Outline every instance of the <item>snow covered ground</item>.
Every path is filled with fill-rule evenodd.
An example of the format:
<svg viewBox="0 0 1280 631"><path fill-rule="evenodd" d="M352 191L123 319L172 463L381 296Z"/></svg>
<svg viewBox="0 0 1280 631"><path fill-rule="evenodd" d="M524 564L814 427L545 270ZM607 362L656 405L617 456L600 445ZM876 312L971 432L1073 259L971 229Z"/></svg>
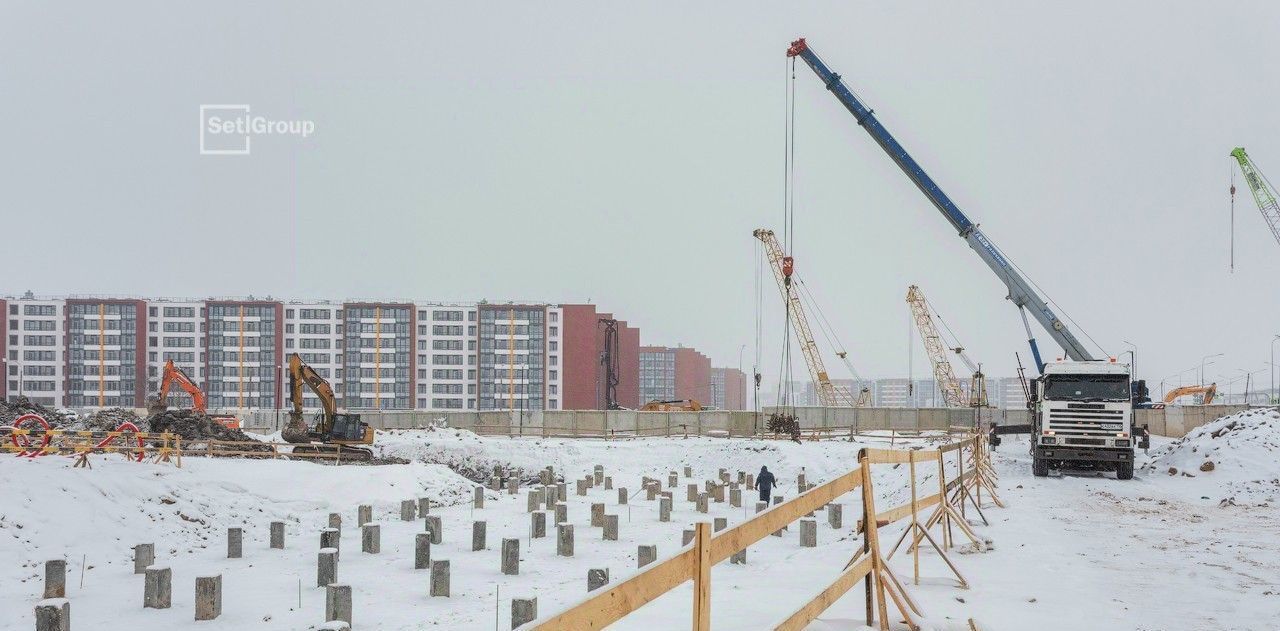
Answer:
<svg viewBox="0 0 1280 631"><path fill-rule="evenodd" d="M755 498L746 491L742 510L714 502L707 517L694 512L679 481L671 523L658 523L656 504L639 495L618 507L616 492L594 487L587 499L575 496L572 481L601 463L615 484L636 493L642 475L661 478L687 464L694 468L694 482L713 477L719 467L754 472L765 464L779 476L783 496L792 496L801 466L811 482L823 482L854 467L858 443L761 441L702 438L605 441L494 438L448 429L378 433L380 455L410 458L413 464L336 467L305 462L184 459L184 466L127 463L118 457L98 457L92 470L72 469L69 458L1 459L0 563L0 629L31 629L45 559L67 558L74 628L193 629L193 586L196 575L223 574L224 616L197 626L209 629L309 629L323 622L324 590L314 587L319 532L331 511L344 515L339 580L352 585L357 629L508 629L510 598L536 594L543 615L583 599L588 568L608 567L615 582L635 572L637 544L657 544L660 559L679 550L682 530L698 518L727 517L731 525L746 518ZM1151 463L1128 482L1087 474L1033 479L1024 441L1008 440L994 454L1005 508L983 507L991 526L977 522L978 533L994 542L994 550L952 557L974 588L959 590L936 555L923 551L921 585L910 587L935 629L963 629L971 616L988 629L1280 629L1280 491L1241 494L1234 485L1248 483L1221 448L1212 473L1179 461L1179 475L1169 476L1164 458L1183 458L1188 446L1158 439ZM853 532L860 500L845 495L845 527L835 531L819 516L818 548L800 548L796 529L751 546L746 566L723 563L712 571L713 626L723 629L760 629L776 623L827 585L860 545ZM549 464L570 480L569 518L577 533L575 558L557 557L550 519L547 538L529 540L525 497L488 492L485 509L471 510L471 482L453 471L484 471L496 464L535 470ZM398 521L398 501L421 496L443 505L444 541L431 555L452 561L452 598L429 598L426 570L413 570L413 540L423 523ZM142 579L132 574L131 547L156 542L157 561L173 567L173 607L165 611L141 608ZM692 590L687 583L621 621L620 629L685 628ZM856 590L829 609L812 629L861 629L861 592ZM881 465L875 475L881 509L906 499L906 466ZM383 531L379 555L361 554L354 508L370 502ZM620 518L620 541L608 542L589 523L589 503L602 502ZM503 537L521 538L521 575L501 575L498 550ZM225 528L245 527L244 559L225 559ZM287 521L287 549L268 549L267 524L276 519ZM471 520L488 521L488 550L470 551ZM1280 423L1271 420L1245 442L1247 447L1280 434ZM910 558L899 555L892 561L900 577L910 580ZM932 492L932 473L921 471L921 493ZM1248 458L1262 460L1277 454L1248 448ZM888 447L889 438L870 438L863 443ZM892 543L899 523L881 533Z"/></svg>

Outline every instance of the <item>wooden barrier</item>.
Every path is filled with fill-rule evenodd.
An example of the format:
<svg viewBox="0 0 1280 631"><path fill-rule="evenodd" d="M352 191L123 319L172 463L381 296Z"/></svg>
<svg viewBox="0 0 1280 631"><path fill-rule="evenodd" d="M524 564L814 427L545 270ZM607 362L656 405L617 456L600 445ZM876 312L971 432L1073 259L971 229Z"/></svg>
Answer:
<svg viewBox="0 0 1280 631"><path fill-rule="evenodd" d="M675 555L606 590L600 591L562 612L531 623L530 629L599 629L613 623L688 580L695 581L691 628L699 631L710 628L710 568L794 521L847 493L862 489L863 516L858 525L864 536L862 546L831 585L804 604L775 628L786 630L801 630L861 581L865 581L867 624L878 621L881 629L887 631L890 615L886 603L890 600L912 629L920 629L917 618L924 615L880 553L879 528L910 516L912 521L905 533L916 533L915 543L928 538L960 580L962 588L968 585L928 532L928 527L951 520L968 530L952 502L971 495L967 489L987 489L994 498L994 487L988 478L985 443L980 435L971 434L968 438L930 450L896 450L865 448L858 452L859 467L769 509L732 528L713 535L708 523L699 523L692 542ZM871 475L873 464L905 464L909 465L912 501L877 514ZM916 492L915 466L919 463L936 463L939 469L939 492L920 498ZM966 448L969 452L969 468L948 483L945 477L947 453L956 452L958 465L964 469ZM927 526L919 522L920 511L938 505ZM919 577L918 550L914 575Z"/></svg>
<svg viewBox="0 0 1280 631"><path fill-rule="evenodd" d="M170 433L155 433L126 430L103 431L99 430L24 429L11 426L0 427L3 438L0 444L0 450L31 458L53 455L64 455L76 457L75 468L92 468L88 459L88 455L119 453L130 459L140 462L151 456L154 462L171 462L174 457L181 466L180 437ZM37 447L29 444L33 437L41 440Z"/></svg>

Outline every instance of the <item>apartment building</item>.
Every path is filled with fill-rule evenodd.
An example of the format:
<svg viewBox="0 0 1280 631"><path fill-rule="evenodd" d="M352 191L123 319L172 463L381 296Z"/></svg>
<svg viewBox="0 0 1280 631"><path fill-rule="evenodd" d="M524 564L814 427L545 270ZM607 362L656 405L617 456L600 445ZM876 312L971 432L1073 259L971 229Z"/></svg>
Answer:
<svg viewBox="0 0 1280 631"><path fill-rule="evenodd" d="M408 303L388 303L361 302L343 304L344 343L343 380L342 390L345 407L353 409L384 410L406 410L414 407L411 385L416 367L413 339L416 322L416 307Z"/></svg>
<svg viewBox="0 0 1280 631"><path fill-rule="evenodd" d="M283 405L281 376L283 367L283 306L281 302L268 300L210 300L206 306L206 391L211 409L256 408L275 408Z"/></svg>
<svg viewBox="0 0 1280 631"><path fill-rule="evenodd" d="M561 409L562 329L563 310L556 306L532 304L480 304L478 308L478 410L526 410Z"/></svg>
<svg viewBox="0 0 1280 631"><path fill-rule="evenodd" d="M595 305L585 304L561 305L563 316L563 365L558 377L562 375L563 389L561 404L562 409L606 409L607 368L604 362L609 321L616 327L617 376L616 401L621 407L634 409L642 405L639 383L639 329L631 326L611 313L597 312Z"/></svg>
<svg viewBox="0 0 1280 631"><path fill-rule="evenodd" d="M476 305L440 304L419 304L417 318L417 352L415 385L416 407L420 409L435 409L450 410L477 409L478 389L477 353L478 337L478 309Z"/></svg>
<svg viewBox="0 0 1280 631"><path fill-rule="evenodd" d="M295 352L333 386L340 406L358 410L399 409L484 410L595 409L604 407L605 366L601 362L606 337L604 320L617 323L618 402L625 407L641 406L639 329L592 305L395 302L334 302L319 300L228 299L46 298L28 295L0 298L0 398L27 396L46 406L81 408L109 406L142 407L159 391L165 362L171 360L206 393L210 410L287 408L287 354ZM672 348L671 398L713 399L709 360L691 348ZM169 404L174 407L191 406L190 397L179 389L170 389ZM304 390L304 407L315 410L320 401Z"/></svg>
<svg viewBox="0 0 1280 631"><path fill-rule="evenodd" d="M710 359L692 347L641 346L639 350L639 366L640 396L643 403L658 400L679 400L692 399L704 404L710 402L713 396Z"/></svg>
<svg viewBox="0 0 1280 631"><path fill-rule="evenodd" d="M344 350L343 304L321 301L291 301L284 304L284 356L279 363L287 366L288 354L297 353L302 361L311 367L331 385L340 406L345 404L343 396ZM308 388L303 387L303 407L309 410L319 409L321 405L319 400ZM291 407L288 372L286 367L281 378L284 391L281 407Z"/></svg>
<svg viewBox="0 0 1280 631"><path fill-rule="evenodd" d="M66 321L66 405L73 407L140 407L145 405L146 373L145 354L146 306L143 300L124 299L68 298L65 303ZM58 345L55 335L39 336L50 346Z"/></svg>
<svg viewBox="0 0 1280 631"><path fill-rule="evenodd" d="M1026 409L1027 401L1021 381L1016 377L1003 377L995 380L988 392L990 405L1005 409Z"/></svg>
<svg viewBox="0 0 1280 631"><path fill-rule="evenodd" d="M711 369L711 404L717 409L740 410L752 409L747 405L746 397L747 381L746 374L737 369L720 367Z"/></svg>
<svg viewBox="0 0 1280 631"><path fill-rule="evenodd" d="M165 363L170 360L202 389L206 389L206 309L204 301L174 300L154 300L148 302L146 308L146 393L148 399L159 393ZM176 387L169 390L168 403L171 407L190 407L193 402L187 393Z"/></svg>
<svg viewBox="0 0 1280 631"><path fill-rule="evenodd" d="M28 294L22 298L7 299L5 304L6 320L5 353L6 397L26 396L36 403L51 406L64 406L66 381L67 357L65 341L66 325L66 301L61 299L38 299Z"/></svg>

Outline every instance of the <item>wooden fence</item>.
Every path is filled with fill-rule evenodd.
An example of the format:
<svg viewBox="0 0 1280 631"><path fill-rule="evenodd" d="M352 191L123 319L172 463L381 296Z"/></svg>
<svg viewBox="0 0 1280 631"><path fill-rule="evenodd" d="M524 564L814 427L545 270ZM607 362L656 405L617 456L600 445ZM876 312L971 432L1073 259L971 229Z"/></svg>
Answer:
<svg viewBox="0 0 1280 631"><path fill-rule="evenodd" d="M913 539L908 547L915 560L913 576L919 581L919 547L927 539L955 573L961 587L969 586L944 551L954 545L951 535L957 528L978 548L984 544L963 518L966 504L981 512L983 491L998 504L993 476L982 436L974 435L932 450L860 449L857 468L758 514L746 522L713 535L708 523L696 523L694 540L680 552L607 589L599 590L575 606L532 622L520 629L555 630L599 629L613 623L687 581L694 581L691 629L705 631L710 628L711 567L847 493L861 489L863 512L858 526L863 542L836 580L774 627L780 630L802 629L862 580L865 586L867 625L877 622L886 631L891 617L886 605L886 595L912 629L919 629L920 608L886 562L910 534ZM877 513L870 467L879 464L908 464L911 498L907 503ZM886 556L880 552L879 528L907 518L911 520L900 541ZM937 466L938 486L935 493L922 497L916 491L916 470L918 464ZM946 455L955 452L955 475L949 479ZM921 522L921 512L936 506L932 514ZM930 532L934 529L941 531L941 545Z"/></svg>

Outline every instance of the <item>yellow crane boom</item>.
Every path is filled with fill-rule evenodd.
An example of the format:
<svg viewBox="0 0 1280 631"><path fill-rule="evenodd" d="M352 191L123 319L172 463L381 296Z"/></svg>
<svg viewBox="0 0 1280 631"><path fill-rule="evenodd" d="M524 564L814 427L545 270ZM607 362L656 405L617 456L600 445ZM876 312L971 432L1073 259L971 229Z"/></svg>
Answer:
<svg viewBox="0 0 1280 631"><path fill-rule="evenodd" d="M798 338L802 354L815 386L820 405L827 407L853 406L854 402L847 393L837 389L831 381L819 352L797 291L792 287L790 269L790 261L783 251L772 230L758 229L752 233L764 246L766 255L783 298L790 306L789 311L790 323Z"/></svg>
<svg viewBox="0 0 1280 631"><path fill-rule="evenodd" d="M919 332L933 368L935 380L947 407L968 407L968 402L946 355L946 349L930 312L923 294L916 285L910 285L906 299L910 306L915 324Z"/></svg>

